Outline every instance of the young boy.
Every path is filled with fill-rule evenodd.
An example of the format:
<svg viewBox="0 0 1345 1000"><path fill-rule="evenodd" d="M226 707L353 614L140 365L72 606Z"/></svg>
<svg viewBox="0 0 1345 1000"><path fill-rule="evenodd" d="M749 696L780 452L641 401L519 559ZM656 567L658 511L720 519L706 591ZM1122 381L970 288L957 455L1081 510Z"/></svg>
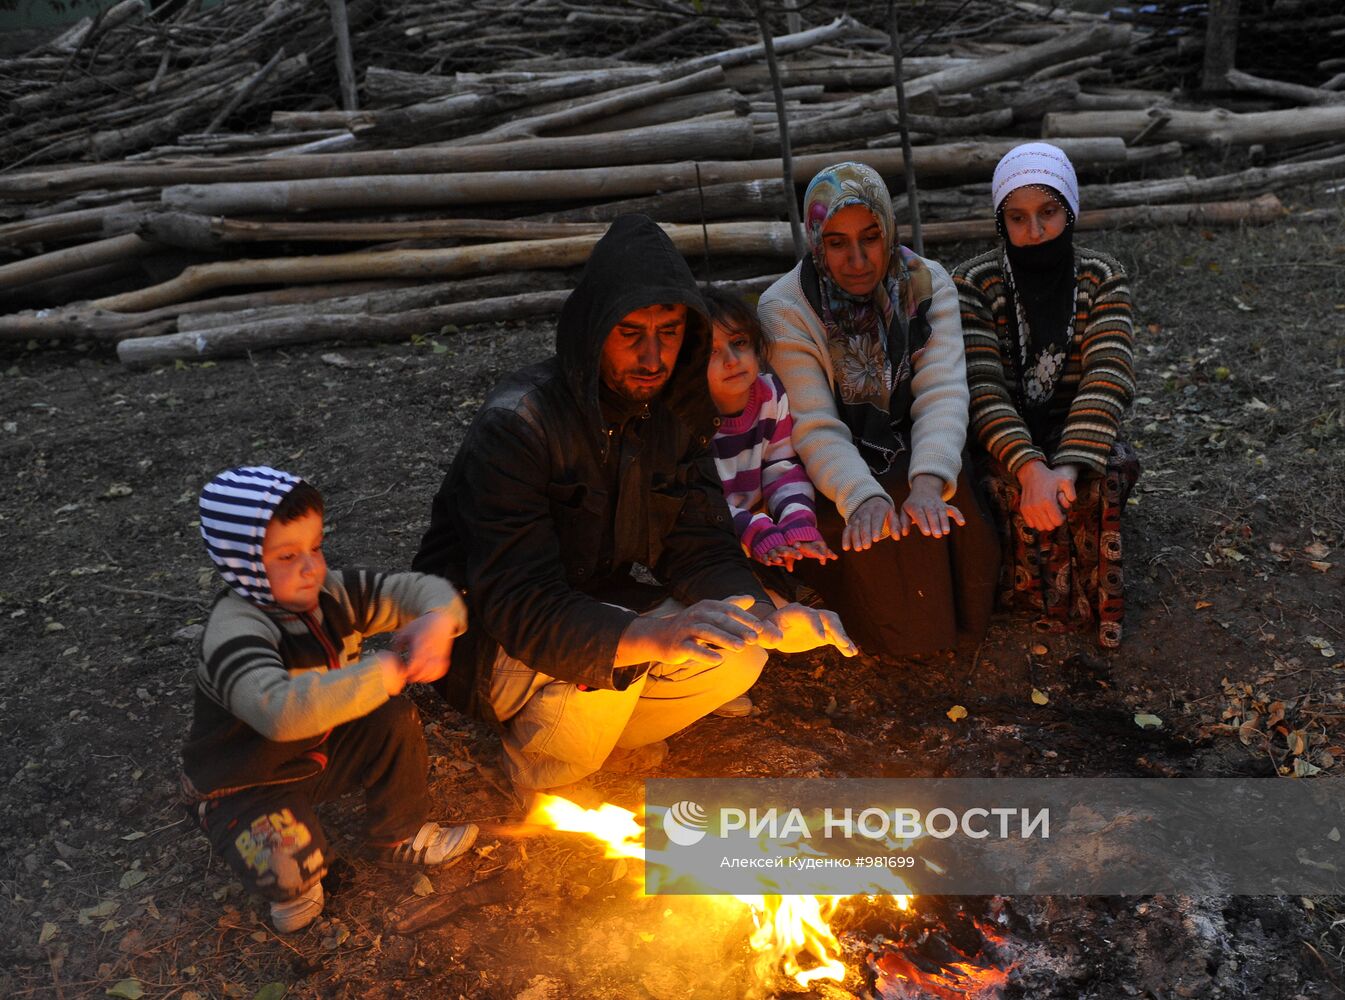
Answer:
<svg viewBox="0 0 1345 1000"><path fill-rule="evenodd" d="M222 472L203 488L199 503L201 530L209 554L229 588L216 600L204 632L195 688L194 720L184 748L183 787L211 844L249 888L269 900L272 923L279 932L295 931L309 924L323 909L322 879L331 860L331 850L313 806L361 788L365 789L367 851L377 863L401 866L436 866L456 860L472 847L478 828L428 823L427 750L415 704L399 694L407 683L436 681L447 672L452 641L466 629L466 606L452 586L440 578L414 573L378 574L359 570L329 571L322 552L324 506L320 493L299 477L267 467L239 467ZM394 652L360 658L363 637L399 629Z"/></svg>
<svg viewBox="0 0 1345 1000"><path fill-rule="evenodd" d="M707 376L711 396L720 415L720 424L711 446L736 531L747 553L758 562L791 570L798 559L813 558L821 562L837 558L823 540L817 527L814 489L791 444L792 421L785 389L774 375L760 371L767 350L764 333L754 314L740 299L713 288L705 295L713 326L713 341Z"/></svg>

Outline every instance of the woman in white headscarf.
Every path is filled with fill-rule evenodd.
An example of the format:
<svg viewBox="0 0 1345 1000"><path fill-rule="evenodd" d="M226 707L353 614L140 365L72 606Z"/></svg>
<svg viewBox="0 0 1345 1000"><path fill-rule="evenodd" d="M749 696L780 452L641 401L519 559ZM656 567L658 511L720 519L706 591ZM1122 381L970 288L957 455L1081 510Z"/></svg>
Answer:
<svg viewBox="0 0 1345 1000"><path fill-rule="evenodd" d="M953 275L960 299L970 397L970 436L979 445L978 466L982 484L998 517L1002 541L1001 604L1037 612L1042 629L1055 630L1071 624L1096 628L1100 645L1119 646L1123 613L1120 516L1139 470L1136 454L1119 435L1120 422L1133 397L1133 316L1126 274L1113 257L1072 243L1080 199L1075 171L1063 151L1045 142L1020 145L1004 156L993 173L992 200L1001 246L957 266Z"/></svg>
<svg viewBox="0 0 1345 1000"><path fill-rule="evenodd" d="M956 291L945 268L897 244L890 194L880 175L867 165L846 161L816 174L804 195L804 223L810 254L762 295L758 314L771 342L771 363L788 392L794 424L793 444L819 494L818 527L840 560L797 567L794 573L821 595L866 652L898 659L961 646L974 649L984 635L993 602L999 548L989 515L974 493L963 458L967 427L967 387Z"/></svg>

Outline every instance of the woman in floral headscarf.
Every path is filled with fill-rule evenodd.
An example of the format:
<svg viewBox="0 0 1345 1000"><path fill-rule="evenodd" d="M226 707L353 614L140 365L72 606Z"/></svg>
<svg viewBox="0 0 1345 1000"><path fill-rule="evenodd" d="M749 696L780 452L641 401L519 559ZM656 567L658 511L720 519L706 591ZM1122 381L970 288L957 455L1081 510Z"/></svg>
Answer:
<svg viewBox="0 0 1345 1000"><path fill-rule="evenodd" d="M837 612L865 651L897 658L979 643L988 623L998 565L998 549L991 522L974 495L961 458L966 438L968 397L956 292L945 269L897 244L890 196L879 174L862 164L847 161L820 171L804 196L804 222L810 254L762 295L758 314L772 342L772 365L788 391L794 421L793 444L815 486L831 503L819 503L819 526L829 546L844 553L838 561L802 567L794 571Z"/></svg>
<svg viewBox="0 0 1345 1000"><path fill-rule="evenodd" d="M955 269L965 334L972 434L979 445L978 468L1001 528L1004 565L1000 588L1001 603L1037 612L1041 628L1056 631L1068 623L1096 627L1101 646L1119 646L1123 611L1120 516L1139 471L1137 455L1118 434L1120 420L1133 398L1133 320L1127 278L1118 262L1106 254L1074 246L1072 236L1079 205L1076 175L1066 155L1054 145L1036 142L1015 147L997 165L991 191L1001 246Z"/></svg>

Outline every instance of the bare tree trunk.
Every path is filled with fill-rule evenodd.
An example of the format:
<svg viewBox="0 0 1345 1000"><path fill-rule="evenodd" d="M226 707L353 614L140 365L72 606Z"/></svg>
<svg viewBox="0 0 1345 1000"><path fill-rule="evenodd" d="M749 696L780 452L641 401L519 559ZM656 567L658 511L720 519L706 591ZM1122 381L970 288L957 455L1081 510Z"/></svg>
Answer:
<svg viewBox="0 0 1345 1000"><path fill-rule="evenodd" d="M918 254L923 255L924 251L917 183L915 175L910 134L908 123L909 119L902 68L903 51L896 0L889 0L889 23L893 64L893 80L896 92L898 111L898 128L903 156L906 193L910 216L911 248Z"/></svg>
<svg viewBox="0 0 1345 1000"><path fill-rule="evenodd" d="M1230 68L1225 75L1226 85L1238 90L1262 94L1298 104L1313 105L1324 105L1345 103L1345 93L1337 93L1325 88L1309 87L1282 81L1262 78Z"/></svg>
<svg viewBox="0 0 1345 1000"><path fill-rule="evenodd" d="M1043 119L1041 133L1043 137L1123 136L1131 141L1142 133L1185 143L1221 146L1236 144L1268 143L1345 138L1345 104L1332 104L1323 106L1238 114L1220 108L1202 111L1189 111L1163 108L1146 111L1093 111L1049 113ZM1150 127L1159 116L1168 119L1159 127Z"/></svg>
<svg viewBox="0 0 1345 1000"><path fill-rule="evenodd" d="M557 312L571 293L567 290L532 293L439 306L392 315L324 314L296 316L154 337L141 337L120 341L117 349L119 359L128 366L141 366L182 358L196 359L240 355L251 350L345 338L362 342L387 342L435 331L448 324L459 325L515 319Z"/></svg>
<svg viewBox="0 0 1345 1000"><path fill-rule="evenodd" d="M94 301L94 307L119 311L144 311L183 301L215 289L240 284L291 284L395 278L414 280L462 275L475 275L514 270L553 269L584 264L599 236L595 234L552 240L523 241L434 250L367 251L326 256L216 262L188 267L177 277L154 286ZM707 228L710 248L714 254L793 257L793 248L780 224L755 222L715 224ZM683 254L702 251L702 226L666 226L670 238Z"/></svg>
<svg viewBox="0 0 1345 1000"><path fill-rule="evenodd" d="M342 106L344 110L353 112L358 110L358 99L349 32L349 23L346 5L346 0L327 0L336 44L336 58L342 98Z"/></svg>
<svg viewBox="0 0 1345 1000"><path fill-rule="evenodd" d="M115 263L134 257L146 255L156 249L156 245L135 234L127 234L35 256L0 267L0 289L12 288L101 265Z"/></svg>
<svg viewBox="0 0 1345 1000"><path fill-rule="evenodd" d="M215 133L228 118L265 80L280 62L284 54L283 44L272 56L265 65L261 67L219 112L214 117L204 129L203 134Z"/></svg>
<svg viewBox="0 0 1345 1000"><path fill-rule="evenodd" d="M1209 91L1223 89L1227 84L1227 74L1234 66L1236 53L1240 0L1209 0L1206 41L1202 71L1202 89Z"/></svg>
<svg viewBox="0 0 1345 1000"><path fill-rule="evenodd" d="M796 257L801 259L806 248L798 204L793 182L793 159L788 127L788 118L785 108L785 101L773 41L773 34L765 11L765 0L753 0L753 6L761 36L775 100L782 174L784 180L786 208L795 247Z"/></svg>

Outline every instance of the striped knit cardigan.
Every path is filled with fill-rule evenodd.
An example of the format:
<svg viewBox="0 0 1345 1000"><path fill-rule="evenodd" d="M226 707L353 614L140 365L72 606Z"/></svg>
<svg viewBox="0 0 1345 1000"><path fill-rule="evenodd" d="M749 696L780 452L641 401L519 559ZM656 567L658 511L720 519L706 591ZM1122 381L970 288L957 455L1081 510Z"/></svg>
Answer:
<svg viewBox="0 0 1345 1000"><path fill-rule="evenodd" d="M1064 426L1057 449L1048 457L1033 439L1017 407L1012 364L1006 364L1002 352L1017 347L1009 344L1009 305L1000 249L993 250L959 265L952 275L958 291L966 353L966 367L970 393L970 430L994 459L1011 473L1037 458L1052 465L1072 464L1103 474L1122 419L1134 396L1133 349L1133 315L1127 278L1119 263L1104 253L1075 246L1077 290L1074 331L1057 400L1065 400L1048 414L1053 426Z"/></svg>

